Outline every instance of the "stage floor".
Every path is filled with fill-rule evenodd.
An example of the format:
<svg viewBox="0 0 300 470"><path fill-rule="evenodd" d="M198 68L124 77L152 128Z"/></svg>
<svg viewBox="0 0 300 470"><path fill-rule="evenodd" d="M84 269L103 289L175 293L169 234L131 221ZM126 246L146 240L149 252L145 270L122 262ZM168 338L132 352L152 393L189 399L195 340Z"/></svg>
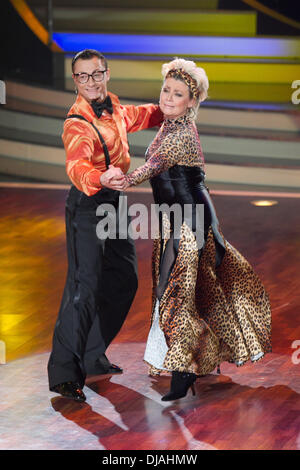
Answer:
<svg viewBox="0 0 300 470"><path fill-rule="evenodd" d="M67 190L44 186L7 184L0 187L1 262L2 266L0 284L0 339L6 346L6 364L0 364L0 449L149 450L300 449L300 328L298 315L300 304L300 194L268 194L267 199L277 200L277 204L269 207L253 206L250 201L267 198L260 195L226 191L211 192L224 235L251 263L263 281L270 296L273 314L273 351L256 364L247 363L242 369L226 363L222 364L220 377L214 373L197 380L195 397L190 393L183 399L173 402L161 402L161 397L169 388L169 377L165 376L155 379L148 376L143 354L149 326L151 297L151 240L136 240L139 265L139 289L127 319L120 333L108 350L108 358L124 368L123 375L89 377L84 390L88 399L83 405L48 392L47 367L52 335L66 274L64 207ZM128 192L128 202L141 202L149 206L152 200L151 193L145 192Z"/></svg>

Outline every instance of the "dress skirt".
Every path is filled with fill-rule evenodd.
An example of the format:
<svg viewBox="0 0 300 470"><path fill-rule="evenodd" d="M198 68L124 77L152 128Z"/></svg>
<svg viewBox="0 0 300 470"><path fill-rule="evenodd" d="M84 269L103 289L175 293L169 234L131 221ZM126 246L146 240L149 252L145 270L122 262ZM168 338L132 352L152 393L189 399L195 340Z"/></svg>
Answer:
<svg viewBox="0 0 300 470"><path fill-rule="evenodd" d="M204 204L205 210L204 227L205 237L203 245L199 248L192 225L182 221L180 237L176 247L176 259L168 278L166 287L159 302L156 295L160 277L161 261L168 237L172 235L172 223L166 215L162 217L160 236L154 241L152 257L152 272L153 284L151 324L144 359L150 366L149 373L154 376L163 371L182 371L205 375L213 371L221 362L227 361L241 367L247 360L256 361L271 351L271 313L269 299L262 283L247 260L225 239L219 227L213 204L207 190L200 180L194 178L198 203ZM167 197L167 181L180 181L181 197L185 170L181 168L155 178L151 181L155 202L161 203L161 196ZM188 188L191 193L191 179L189 174ZM193 191L193 200L195 203L195 191Z"/></svg>

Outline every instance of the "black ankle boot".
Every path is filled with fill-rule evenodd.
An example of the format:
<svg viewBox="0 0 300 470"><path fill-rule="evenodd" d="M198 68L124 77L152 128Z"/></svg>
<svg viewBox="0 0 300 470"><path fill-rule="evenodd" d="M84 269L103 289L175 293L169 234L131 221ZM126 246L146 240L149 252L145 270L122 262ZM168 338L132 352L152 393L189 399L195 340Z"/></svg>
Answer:
<svg viewBox="0 0 300 470"><path fill-rule="evenodd" d="M195 395L194 382L196 381L197 375L192 373L174 371L172 372L171 387L169 393L161 398L162 401L168 401L178 399L184 397L187 393L189 388L191 387L193 395Z"/></svg>

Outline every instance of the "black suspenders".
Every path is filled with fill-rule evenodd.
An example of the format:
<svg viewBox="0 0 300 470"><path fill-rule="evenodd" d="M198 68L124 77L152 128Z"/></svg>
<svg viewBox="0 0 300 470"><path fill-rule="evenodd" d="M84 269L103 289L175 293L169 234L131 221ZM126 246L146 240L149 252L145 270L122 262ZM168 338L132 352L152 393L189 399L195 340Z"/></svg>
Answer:
<svg viewBox="0 0 300 470"><path fill-rule="evenodd" d="M101 134L94 124L87 119L83 116L79 114L72 114L66 117L68 118L65 119L76 118L77 118L85 121L92 125L95 130L97 133L102 144L105 156L106 168L108 169L111 162L110 163L110 158L109 154L108 149L104 140Z"/></svg>

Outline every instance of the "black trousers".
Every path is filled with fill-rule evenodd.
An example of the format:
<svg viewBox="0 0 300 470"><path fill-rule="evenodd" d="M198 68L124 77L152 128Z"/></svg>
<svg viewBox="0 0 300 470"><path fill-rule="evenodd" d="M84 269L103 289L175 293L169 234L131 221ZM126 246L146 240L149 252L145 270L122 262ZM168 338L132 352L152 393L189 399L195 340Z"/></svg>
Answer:
<svg viewBox="0 0 300 470"><path fill-rule="evenodd" d="M126 239L119 236L119 230L120 218L118 214L121 192L104 188L95 195L89 197L72 186L69 193L66 204L66 228L68 263L68 272L62 300L54 332L52 350L48 364L49 387L51 391L55 385L69 381L78 382L82 388L85 381L87 364L91 364L102 355L121 328L134 298L137 288L137 265L134 241L127 235ZM102 211L102 215L96 215L97 208L105 208L108 206L114 210L118 220L113 219L111 227L116 226L116 234L113 229L109 236L101 234L99 230L99 222L104 225L108 212ZM127 228L130 221L125 205L125 211L121 212L124 232L124 224Z"/></svg>

